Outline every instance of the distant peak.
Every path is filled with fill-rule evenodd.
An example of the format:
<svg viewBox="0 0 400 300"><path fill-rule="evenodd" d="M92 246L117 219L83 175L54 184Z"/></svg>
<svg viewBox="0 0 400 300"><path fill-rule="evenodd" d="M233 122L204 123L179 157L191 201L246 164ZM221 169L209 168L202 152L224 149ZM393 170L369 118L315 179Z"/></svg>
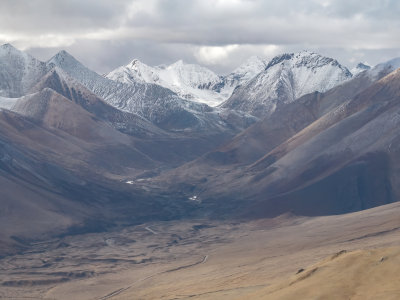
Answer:
<svg viewBox="0 0 400 300"><path fill-rule="evenodd" d="M367 70L371 68L371 66L365 63L361 63L361 62L357 64L356 68L360 69L364 69Z"/></svg>
<svg viewBox="0 0 400 300"><path fill-rule="evenodd" d="M316 67L320 67L330 65L341 68L345 73L346 71L346 75L351 77L350 71L336 60L332 58L328 57L322 55L309 50L305 50L295 53L287 53L279 55L273 58L268 64L265 69L266 70L285 61L291 61L290 64L293 62L296 67L304 66L313 68Z"/></svg>
<svg viewBox="0 0 400 300"><path fill-rule="evenodd" d="M48 61L48 64L52 64L58 66L68 64L75 64L79 63L80 64L73 56L66 51L65 50L61 50Z"/></svg>
<svg viewBox="0 0 400 300"><path fill-rule="evenodd" d="M297 53L299 54L314 55L316 55L314 54L320 55L311 50L305 49Z"/></svg>
<svg viewBox="0 0 400 300"><path fill-rule="evenodd" d="M0 46L1 49L12 51L15 52L23 52L21 51L20 50L16 48L12 45L9 43L7 43Z"/></svg>
<svg viewBox="0 0 400 300"><path fill-rule="evenodd" d="M268 64L266 68L267 69L282 62L286 60L289 60L293 58L294 57L294 53L285 53L274 57Z"/></svg>
<svg viewBox="0 0 400 300"><path fill-rule="evenodd" d="M1 54L3 55L10 56L8 55L19 57L21 57L27 60L33 60L37 61L37 59L30 55L30 54L20 50L12 45L8 43L7 43L0 46Z"/></svg>
<svg viewBox="0 0 400 300"><path fill-rule="evenodd" d="M173 65L184 65L185 64L183 60L181 59L172 64Z"/></svg>
<svg viewBox="0 0 400 300"><path fill-rule="evenodd" d="M137 59L136 58L132 60L129 64L130 66L134 66L140 63L142 63Z"/></svg>
<svg viewBox="0 0 400 300"><path fill-rule="evenodd" d="M329 58L322 55L311 50L303 50L301 51L293 54L294 59L295 58L311 58Z"/></svg>
<svg viewBox="0 0 400 300"><path fill-rule="evenodd" d="M158 65L157 68L161 69L165 69L169 66L165 64L160 64L162 65Z"/></svg>
<svg viewBox="0 0 400 300"><path fill-rule="evenodd" d="M133 69L137 68L140 69L145 68L145 69L149 68L153 68L149 66L144 63L138 59L134 58L136 59L134 59L127 65L125 67Z"/></svg>
<svg viewBox="0 0 400 300"><path fill-rule="evenodd" d="M352 69L351 72L353 75L354 76L358 75L358 74L368 70L371 69L371 65L370 67L369 65L365 63L361 63L361 62L357 64L357 66Z"/></svg>
<svg viewBox="0 0 400 300"><path fill-rule="evenodd" d="M15 47L9 43L6 43L2 45L1 48L11 48L15 49Z"/></svg>
<svg viewBox="0 0 400 300"><path fill-rule="evenodd" d="M65 50L61 50L51 58L49 62L50 62L59 61L57 62L65 61L76 62L77 60L77 59Z"/></svg>
<svg viewBox="0 0 400 300"><path fill-rule="evenodd" d="M58 52L55 56L56 57L74 57L65 50L62 50Z"/></svg>

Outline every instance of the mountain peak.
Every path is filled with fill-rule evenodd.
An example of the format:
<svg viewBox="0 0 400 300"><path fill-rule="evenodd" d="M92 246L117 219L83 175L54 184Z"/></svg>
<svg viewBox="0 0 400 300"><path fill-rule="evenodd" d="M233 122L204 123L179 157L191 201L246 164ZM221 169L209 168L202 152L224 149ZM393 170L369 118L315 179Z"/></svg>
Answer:
<svg viewBox="0 0 400 300"><path fill-rule="evenodd" d="M180 67L189 65L187 64L181 59L177 61L168 66L167 68L170 67L168 68Z"/></svg>
<svg viewBox="0 0 400 300"><path fill-rule="evenodd" d="M361 63L361 62L355 67L363 69L369 69L372 67L368 65L369 64Z"/></svg>
<svg viewBox="0 0 400 300"><path fill-rule="evenodd" d="M99 82L104 82L104 85L109 80L89 69L74 57L66 51L62 50L55 55L49 60L47 61L47 65L52 68L57 67L65 74L72 78L73 78L85 86L90 89L91 87ZM57 71L60 72L60 70Z"/></svg>
<svg viewBox="0 0 400 300"><path fill-rule="evenodd" d="M273 58L268 64L266 67L266 69L267 69L282 62L286 60L289 60L293 58L294 57L294 53L283 53L285 54L278 55Z"/></svg>
<svg viewBox="0 0 400 300"><path fill-rule="evenodd" d="M66 60L70 60L77 61L72 55L65 50L61 50L50 59L50 61L56 60L59 61Z"/></svg>
<svg viewBox="0 0 400 300"><path fill-rule="evenodd" d="M275 56L268 64L266 68L267 69L285 61L293 61L297 64L304 65L314 65L318 62L318 65L331 64L339 66L340 65L336 60L322 55L317 53L310 50L305 50L295 53L286 53L279 55Z"/></svg>
<svg viewBox="0 0 400 300"><path fill-rule="evenodd" d="M304 50L298 52L297 54L310 55L321 55L313 51L308 49L304 49Z"/></svg>
<svg viewBox="0 0 400 300"><path fill-rule="evenodd" d="M116 81L128 84L141 83L146 83L155 84L171 90L181 97L188 100L209 103L222 102L219 95L211 90L212 86L220 81L220 77L210 70L197 64L190 64L186 63L181 59L169 65L153 67L147 65L135 59L131 63L126 66L120 67L107 74L106 78Z"/></svg>
<svg viewBox="0 0 400 300"><path fill-rule="evenodd" d="M62 50L57 53L58 54L62 56L71 56L66 50Z"/></svg>
<svg viewBox="0 0 400 300"><path fill-rule="evenodd" d="M12 45L8 43L7 43L0 46L0 49L4 56L5 55L9 55L9 54L32 58L33 59L30 55L16 48Z"/></svg>
<svg viewBox="0 0 400 300"><path fill-rule="evenodd" d="M135 58L135 59L132 60L128 65L128 66L133 67L136 65L141 64L143 64L141 61Z"/></svg>
<svg viewBox="0 0 400 300"><path fill-rule="evenodd" d="M353 75L354 76L358 75L358 74L370 69L371 69L371 66L367 65L369 64L361 63L362 62L358 63L356 67L351 70L351 72Z"/></svg>
<svg viewBox="0 0 400 300"><path fill-rule="evenodd" d="M54 67L54 66L58 67L64 71L68 74L69 72L74 71L81 70L78 72L83 72L83 70L86 70L86 67L81 64L78 60L65 50L61 50L49 60L48 60L47 64L50 66Z"/></svg>
<svg viewBox="0 0 400 300"><path fill-rule="evenodd" d="M16 49L14 46L9 43L6 43L2 45L1 44L0 48L5 49Z"/></svg>
<svg viewBox="0 0 400 300"><path fill-rule="evenodd" d="M316 91L323 92L352 77L350 71L335 60L310 51L303 51L296 53L284 53L273 58L267 65L263 71L245 84L236 89L230 98L224 103L222 107L241 110L253 114L258 117L264 117L270 115L280 105L294 101L303 95Z"/></svg>
<svg viewBox="0 0 400 300"><path fill-rule="evenodd" d="M44 75L48 70L46 64L38 60L26 52L21 51L10 44L5 44L0 46L0 66L1 64L0 73L0 96L9 97L20 97L27 93L40 77Z"/></svg>

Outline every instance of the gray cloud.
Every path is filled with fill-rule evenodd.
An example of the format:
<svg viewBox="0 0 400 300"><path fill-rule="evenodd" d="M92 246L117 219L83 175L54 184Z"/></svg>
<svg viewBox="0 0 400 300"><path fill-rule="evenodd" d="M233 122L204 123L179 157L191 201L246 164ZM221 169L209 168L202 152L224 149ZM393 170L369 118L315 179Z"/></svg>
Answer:
<svg viewBox="0 0 400 300"><path fill-rule="evenodd" d="M280 52L310 49L339 59L343 63L351 66L359 61L363 61L374 64L395 56L400 56L400 20L398 16L400 12L400 2L395 0L263 0L112 0L60 0L56 1L36 0L27 1L17 0L2 0L0 4L0 41L13 43L17 47L23 48L42 59L48 58L59 49L66 49L87 65L100 72L106 72L137 57L150 65L172 62L181 58L189 62L200 62L219 72L226 72L235 67L248 56L255 55L270 57Z"/></svg>
<svg viewBox="0 0 400 300"><path fill-rule="evenodd" d="M64 1L32 0L28 1L22 0L2 0L0 3L0 25L3 31L12 33L33 34L52 34L79 33L100 28L115 28L128 5L128 1L122 0L105 1L91 0L72 0Z"/></svg>

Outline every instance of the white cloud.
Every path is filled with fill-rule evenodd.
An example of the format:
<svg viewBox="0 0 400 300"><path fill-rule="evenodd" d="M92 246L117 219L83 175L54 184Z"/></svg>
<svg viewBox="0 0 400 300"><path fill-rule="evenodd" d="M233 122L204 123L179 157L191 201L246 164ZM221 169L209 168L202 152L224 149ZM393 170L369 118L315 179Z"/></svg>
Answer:
<svg viewBox="0 0 400 300"><path fill-rule="evenodd" d="M229 56L229 54L238 48L240 46L235 44L236 45L218 46L203 46L198 48L194 54L197 60L201 63L208 65L224 64L225 60L227 60Z"/></svg>
<svg viewBox="0 0 400 300"><path fill-rule="evenodd" d="M0 34L0 41L7 42L5 43L10 43L22 50L25 50L34 47L52 48L53 47L68 47L74 44L76 40L75 37L65 35L45 34L32 37L33 36L27 35L16 35Z"/></svg>
<svg viewBox="0 0 400 300"><path fill-rule="evenodd" d="M275 45L265 45L264 47L263 45L263 50L262 52L265 57L271 57L277 55L281 50L281 48L279 46Z"/></svg>

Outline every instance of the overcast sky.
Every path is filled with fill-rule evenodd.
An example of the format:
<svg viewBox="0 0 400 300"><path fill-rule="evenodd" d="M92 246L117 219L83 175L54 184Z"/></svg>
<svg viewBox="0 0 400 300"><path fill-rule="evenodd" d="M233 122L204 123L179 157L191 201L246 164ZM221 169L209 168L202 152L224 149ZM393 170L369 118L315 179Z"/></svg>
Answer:
<svg viewBox="0 0 400 300"><path fill-rule="evenodd" d="M225 73L233 69L249 56L257 55L269 58L284 52L293 52L309 49L335 58L349 67L361 61L372 65L400 55L400 1L394 0L190 0L0 0L0 43L10 43L20 49L24 50L45 61L60 50L65 49L86 65L100 73L105 73L136 58L150 65L167 64L182 59L186 62L200 63L219 73Z"/></svg>

